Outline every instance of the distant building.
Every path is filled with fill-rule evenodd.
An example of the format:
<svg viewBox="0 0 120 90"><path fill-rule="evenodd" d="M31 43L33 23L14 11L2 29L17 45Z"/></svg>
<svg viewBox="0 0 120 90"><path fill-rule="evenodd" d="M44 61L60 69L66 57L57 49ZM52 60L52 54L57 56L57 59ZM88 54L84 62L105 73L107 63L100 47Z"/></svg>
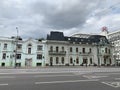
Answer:
<svg viewBox="0 0 120 90"><path fill-rule="evenodd" d="M111 44L112 42L112 44L114 48L113 55L116 62L116 65L120 66L120 30L111 32L108 32L108 30L104 30L103 32L102 30L102 35L105 35L109 41Z"/></svg>

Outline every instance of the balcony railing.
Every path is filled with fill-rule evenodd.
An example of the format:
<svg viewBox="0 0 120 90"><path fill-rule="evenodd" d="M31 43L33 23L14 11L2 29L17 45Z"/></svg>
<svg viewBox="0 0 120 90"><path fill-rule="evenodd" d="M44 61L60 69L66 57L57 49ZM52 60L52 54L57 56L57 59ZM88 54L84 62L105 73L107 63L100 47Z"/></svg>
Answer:
<svg viewBox="0 0 120 90"><path fill-rule="evenodd" d="M80 55L88 55L92 54L92 52L80 52Z"/></svg>
<svg viewBox="0 0 120 90"><path fill-rule="evenodd" d="M49 55L66 55L66 51L49 51Z"/></svg>

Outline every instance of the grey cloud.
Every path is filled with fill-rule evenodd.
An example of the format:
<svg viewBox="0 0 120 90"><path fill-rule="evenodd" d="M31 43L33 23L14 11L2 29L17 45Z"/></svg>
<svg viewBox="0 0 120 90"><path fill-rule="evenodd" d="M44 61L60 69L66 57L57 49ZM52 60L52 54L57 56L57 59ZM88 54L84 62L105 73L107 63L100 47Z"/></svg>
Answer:
<svg viewBox="0 0 120 90"><path fill-rule="evenodd" d="M91 13L96 6L96 2L98 2L98 0L94 0L91 2L88 0L83 0L85 1L79 0L76 2L78 3L69 3L70 1L64 3L60 6L61 5L51 5L43 2L39 2L38 4L38 2L33 4L33 10L38 14L42 14L44 17L43 23L44 21L44 23L49 25L50 26L52 27L50 28L59 29L68 29L83 25L85 22L90 13Z"/></svg>

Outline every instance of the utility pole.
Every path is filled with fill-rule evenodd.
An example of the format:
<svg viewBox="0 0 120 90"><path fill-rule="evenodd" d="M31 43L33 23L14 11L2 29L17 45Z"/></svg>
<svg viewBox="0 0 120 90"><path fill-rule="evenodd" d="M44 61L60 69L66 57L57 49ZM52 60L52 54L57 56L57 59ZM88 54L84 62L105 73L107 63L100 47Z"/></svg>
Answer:
<svg viewBox="0 0 120 90"><path fill-rule="evenodd" d="M17 35L15 39L15 48L16 46L15 51L15 63L14 67L16 68L16 64L17 56L17 52L18 40L18 27L16 27L17 33Z"/></svg>

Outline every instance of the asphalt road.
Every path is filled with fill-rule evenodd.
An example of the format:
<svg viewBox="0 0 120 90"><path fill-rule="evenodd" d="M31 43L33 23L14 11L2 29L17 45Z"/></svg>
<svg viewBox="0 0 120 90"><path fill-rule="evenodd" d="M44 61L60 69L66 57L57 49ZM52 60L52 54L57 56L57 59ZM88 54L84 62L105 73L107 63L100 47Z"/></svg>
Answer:
<svg viewBox="0 0 120 90"><path fill-rule="evenodd" d="M97 69L96 72L89 72L85 71L84 73L82 72L75 72L68 70L71 72L59 72L59 69L55 71L50 73L51 72L44 72L44 74L41 70L42 73L38 72L34 72L36 69L34 70L33 69L31 73L28 73L32 70L20 70L22 72L22 71L26 73L21 73L18 70L13 73L14 70L9 70L8 69L9 73L5 73L5 71L7 70L3 70L1 74L0 72L0 90L120 90L120 73L119 71L103 72L97 72ZM4 73L3 72L4 71Z"/></svg>

